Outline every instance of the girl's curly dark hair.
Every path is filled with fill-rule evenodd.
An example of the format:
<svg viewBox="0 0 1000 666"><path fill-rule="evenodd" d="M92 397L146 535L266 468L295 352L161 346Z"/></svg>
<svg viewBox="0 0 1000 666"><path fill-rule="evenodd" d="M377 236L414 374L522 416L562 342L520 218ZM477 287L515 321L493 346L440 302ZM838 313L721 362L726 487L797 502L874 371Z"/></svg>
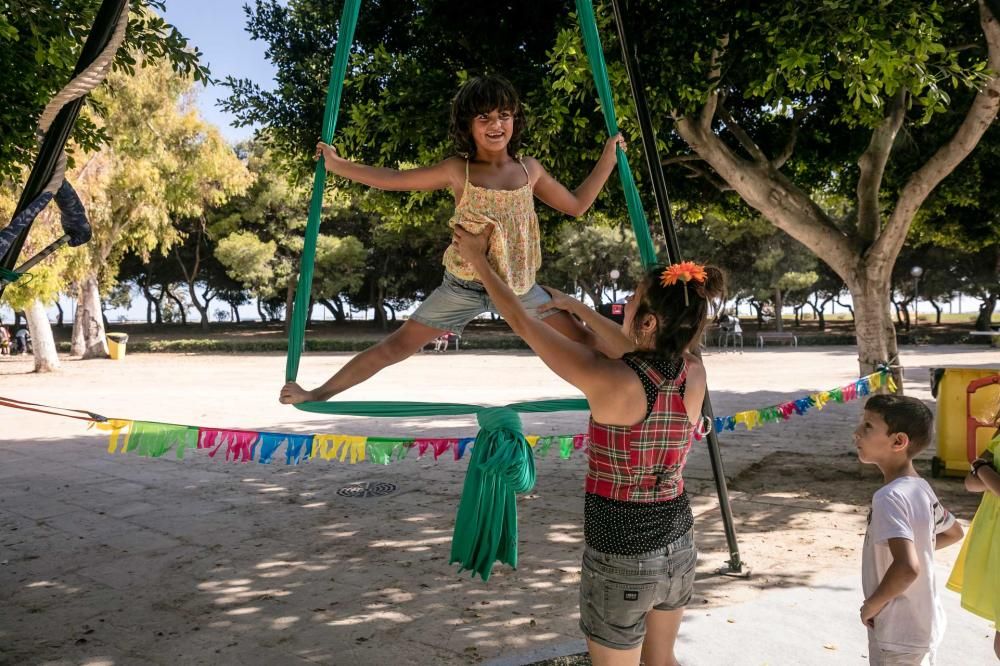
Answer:
<svg viewBox="0 0 1000 666"><path fill-rule="evenodd" d="M666 287L660 282L665 266L659 266L648 270L641 281L636 293L640 300L632 321L632 330L637 331L639 324L646 315L653 315L657 322L652 353L658 356L673 358L690 349L700 338L708 322L710 313L724 297L725 281L723 273L715 266L705 266L706 278L702 283L692 282L686 285L680 281ZM685 287L688 292L685 300Z"/></svg>
<svg viewBox="0 0 1000 666"><path fill-rule="evenodd" d="M512 157L516 157L525 126L525 122L519 97L511 83L502 77L492 76L483 76L469 79L461 86L453 100L450 119L450 134L458 153L470 159L475 157L476 147L470 128L471 122L477 115L491 112L495 110L508 111L513 114L513 131L507 146L507 152Z"/></svg>

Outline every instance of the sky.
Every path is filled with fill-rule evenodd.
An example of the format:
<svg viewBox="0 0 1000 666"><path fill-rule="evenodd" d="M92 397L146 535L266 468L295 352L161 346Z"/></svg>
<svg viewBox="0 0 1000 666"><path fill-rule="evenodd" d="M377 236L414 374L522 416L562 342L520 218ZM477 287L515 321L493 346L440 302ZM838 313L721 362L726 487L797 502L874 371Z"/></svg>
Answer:
<svg viewBox="0 0 1000 666"><path fill-rule="evenodd" d="M223 80L228 76L249 79L266 89L271 88L275 69L266 59L266 44L252 40L245 30L246 17L242 7L249 0L165 0L164 20L176 26L183 35L203 53L203 62L209 66L213 79ZM228 89L222 86L210 85L199 89L197 106L205 120L218 126L228 141L235 142L252 137L252 127L235 128L230 125L234 118L217 107L217 101L228 96Z"/></svg>

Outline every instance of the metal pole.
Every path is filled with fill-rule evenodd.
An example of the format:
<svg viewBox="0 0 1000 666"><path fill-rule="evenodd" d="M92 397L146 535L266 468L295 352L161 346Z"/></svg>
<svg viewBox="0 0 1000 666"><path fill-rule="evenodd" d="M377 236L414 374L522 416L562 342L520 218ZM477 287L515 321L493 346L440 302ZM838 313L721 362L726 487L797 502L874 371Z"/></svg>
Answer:
<svg viewBox="0 0 1000 666"><path fill-rule="evenodd" d="M675 262L682 260L675 227L672 218L664 174L656 143L655 132L651 122L643 83L636 54L629 42L624 19L619 0L612 0L612 4L619 40L635 106L642 139L643 147L655 197L670 261ZM727 566L720 572L734 574L746 574L740 555L718 439L714 426L714 419L709 397L707 392L701 413L712 423L707 434L707 443L730 556Z"/></svg>
<svg viewBox="0 0 1000 666"><path fill-rule="evenodd" d="M643 150L651 180L662 229L667 246L668 258L671 264L681 261L681 255L670 207L670 203L661 162L656 144L655 133L650 118L643 80L637 59L629 41L619 0L611 0L619 40L642 138Z"/></svg>
<svg viewBox="0 0 1000 666"><path fill-rule="evenodd" d="M12 219L40 195L51 178L59 157L72 130L86 97L80 97L62 108L44 138L36 160L13 215ZM81 52L72 76L76 76L87 68L100 54L110 41L122 12L126 10L128 0L104 0L99 9L92 28ZM29 230L27 228L15 239L6 255L0 258L0 265L8 269L14 269ZM0 297L5 286L0 284Z"/></svg>

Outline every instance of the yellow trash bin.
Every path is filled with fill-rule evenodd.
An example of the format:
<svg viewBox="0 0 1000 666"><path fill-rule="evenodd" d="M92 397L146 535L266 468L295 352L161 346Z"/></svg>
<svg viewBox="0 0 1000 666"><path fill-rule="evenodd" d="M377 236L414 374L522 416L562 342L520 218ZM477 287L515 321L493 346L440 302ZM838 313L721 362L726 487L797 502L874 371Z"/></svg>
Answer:
<svg viewBox="0 0 1000 666"><path fill-rule="evenodd" d="M937 432L937 454L932 460L932 475L964 476L970 468L967 450L969 415L974 418L985 419L993 417L1000 402L1000 384L989 384L970 394L968 389L971 382L1000 374L1000 366L992 368L979 368L957 367L930 368L932 395L937 398L936 428ZM977 428L976 433L976 452L981 452L992 437L994 428Z"/></svg>
<svg viewBox="0 0 1000 666"><path fill-rule="evenodd" d="M114 360L120 360L124 359L126 352L126 346L128 338L128 335L123 333L108 333L106 337L108 342L110 358Z"/></svg>

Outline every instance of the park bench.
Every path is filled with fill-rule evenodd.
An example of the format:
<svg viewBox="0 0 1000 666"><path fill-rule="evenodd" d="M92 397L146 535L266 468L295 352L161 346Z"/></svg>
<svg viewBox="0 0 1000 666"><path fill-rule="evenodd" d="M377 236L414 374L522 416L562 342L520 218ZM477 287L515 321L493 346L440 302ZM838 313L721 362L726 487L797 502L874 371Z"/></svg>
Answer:
<svg viewBox="0 0 1000 666"><path fill-rule="evenodd" d="M970 332L970 335L975 336L991 336L990 345L994 347L1000 346L1000 330L991 330L987 331L974 331Z"/></svg>
<svg viewBox="0 0 1000 666"><path fill-rule="evenodd" d="M789 332L759 332L757 335L757 348L763 348L768 341L787 341L794 347L798 347L798 340L796 334Z"/></svg>

